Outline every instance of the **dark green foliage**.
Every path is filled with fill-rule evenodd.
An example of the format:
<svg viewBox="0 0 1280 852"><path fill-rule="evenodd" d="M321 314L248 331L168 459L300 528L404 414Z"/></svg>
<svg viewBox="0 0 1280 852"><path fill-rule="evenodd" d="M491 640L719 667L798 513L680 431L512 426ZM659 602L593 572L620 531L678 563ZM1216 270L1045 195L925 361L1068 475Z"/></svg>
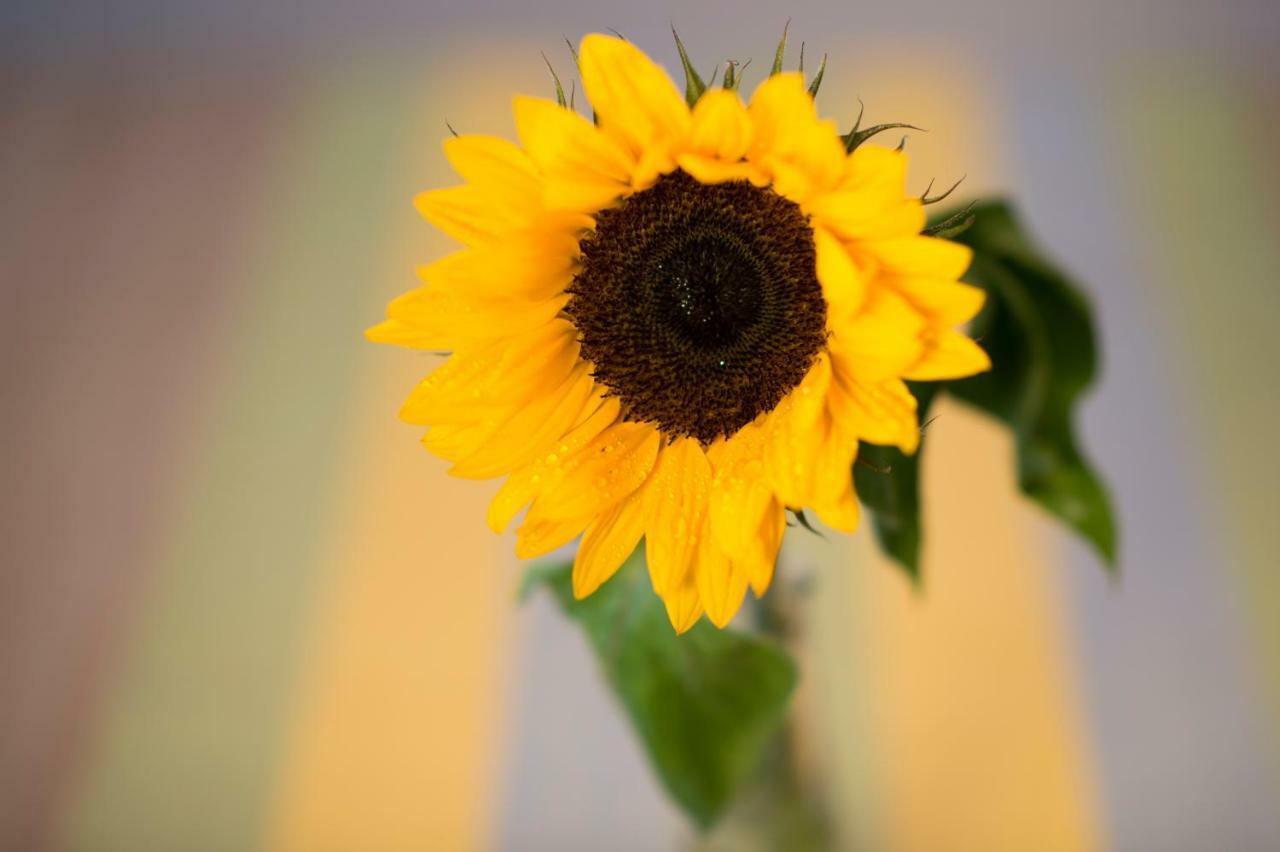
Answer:
<svg viewBox="0 0 1280 852"><path fill-rule="evenodd" d="M984 288L989 300L970 331L992 358L993 370L975 377L912 387L920 402L922 422L935 393L946 392L1001 420L1013 430L1016 441L1020 490L1090 541L1112 571L1116 561L1116 525L1104 485L1078 449L1073 424L1078 399L1094 379L1097 367L1095 336L1090 308L1079 289L1038 252L1005 202L988 202L938 216L929 231L967 245L975 251L972 266L963 279ZM861 500L872 512L877 537L884 549L918 581L921 532L918 461L893 449L862 445L853 477Z"/></svg>

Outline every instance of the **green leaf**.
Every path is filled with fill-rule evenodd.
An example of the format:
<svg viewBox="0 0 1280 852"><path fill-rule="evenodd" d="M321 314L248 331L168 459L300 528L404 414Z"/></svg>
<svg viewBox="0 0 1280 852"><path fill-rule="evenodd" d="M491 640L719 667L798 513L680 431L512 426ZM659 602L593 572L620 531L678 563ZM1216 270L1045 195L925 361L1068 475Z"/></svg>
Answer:
<svg viewBox="0 0 1280 852"><path fill-rule="evenodd" d="M706 89L706 85L695 69L678 34L672 25L672 32L683 67L686 80L686 101L690 107L694 106ZM714 82L714 71L712 77Z"/></svg>
<svg viewBox="0 0 1280 852"><path fill-rule="evenodd" d="M955 240L974 249L974 260L966 279L985 288L989 302L974 323L972 332L991 356L994 368L988 373L947 384L948 392L1009 424L1016 436L1020 487L1023 492L1084 536L1114 570L1116 555L1116 527L1105 486L1078 449L1073 423L1077 400L1094 379L1098 365L1091 309L1079 289L1041 254L1006 203L994 202L974 207L975 222Z"/></svg>
<svg viewBox="0 0 1280 852"><path fill-rule="evenodd" d="M578 602L572 595L571 564L534 569L541 572L529 582L546 584L563 610L583 628L614 693L624 706L661 780L673 799L705 830L716 821L757 766L781 722L797 677L794 662L779 646L760 637L731 630L717 630L704 620L684 635L676 635L667 618L663 604L651 588L644 565L642 548L638 548L619 572L589 597Z"/></svg>
<svg viewBox="0 0 1280 852"><path fill-rule="evenodd" d="M924 440L915 454L909 455L894 447L861 443L853 474L857 494L864 506L871 510L875 533L881 548L903 568L914 584L920 584L920 555L922 531L919 489L919 467L924 445ZM937 389L936 384L912 384L911 389L918 401L918 416L922 424L927 423L927 416Z"/></svg>
<svg viewBox="0 0 1280 852"><path fill-rule="evenodd" d="M992 357L993 369L987 373L958 381L912 384L922 424L937 392L946 391L1011 426L1016 440L1020 489L1086 538L1114 571L1116 550L1116 527L1106 490L1077 447L1072 421L1078 399L1096 374L1095 336L1088 304L1075 286L1037 251L1005 202L969 205L935 217L927 231L947 236L974 249L974 261L964 279L985 288L989 300L970 331ZM871 512L878 541L883 549L919 584L922 531L918 470L925 443L924 436L915 456L907 456L894 448L862 444L853 474L859 498Z"/></svg>

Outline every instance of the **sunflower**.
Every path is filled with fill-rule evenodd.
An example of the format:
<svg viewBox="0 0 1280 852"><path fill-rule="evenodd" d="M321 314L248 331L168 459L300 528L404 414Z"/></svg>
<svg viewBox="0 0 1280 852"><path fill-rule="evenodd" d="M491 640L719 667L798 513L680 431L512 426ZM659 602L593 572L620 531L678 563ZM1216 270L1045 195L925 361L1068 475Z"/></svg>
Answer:
<svg viewBox="0 0 1280 852"><path fill-rule="evenodd" d="M488 510L488 526L500 533L527 507L517 531L517 556L538 557L581 537L573 568L573 592L584 598L609 579L643 539L651 580L677 632L687 631L705 613L717 627L729 623L750 589L763 596L771 581L789 510L811 509L830 528L852 532L860 516L850 474L860 440L915 451L919 437L915 399L904 382L964 377L990 367L986 353L957 329L978 313L984 294L957 280L971 260L967 248L926 234L922 200L905 192L905 154L841 137L833 123L820 119L800 73L773 73L744 105L733 84L704 90L691 108L663 69L625 40L593 33L580 43L579 70L596 122L557 102L518 95L513 110L520 145L492 136L466 135L446 139L443 153L466 183L421 194L415 201L424 218L465 246L419 271L423 285L393 300L370 340L451 353L412 393L401 410L404 421L429 427L422 442L464 478L507 477Z"/></svg>

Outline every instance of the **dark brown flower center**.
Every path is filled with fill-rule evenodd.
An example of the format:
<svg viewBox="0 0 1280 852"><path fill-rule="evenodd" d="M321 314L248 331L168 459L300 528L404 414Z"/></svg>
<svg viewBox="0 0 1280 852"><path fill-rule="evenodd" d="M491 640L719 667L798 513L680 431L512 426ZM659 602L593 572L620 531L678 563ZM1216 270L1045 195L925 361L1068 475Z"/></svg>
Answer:
<svg viewBox="0 0 1280 852"><path fill-rule="evenodd" d="M594 375L620 399L627 419L652 422L670 436L691 436L705 443L733 434L761 414L771 410L802 380L825 341L826 306L816 274L813 234L800 207L770 190L740 181L705 186L679 170L597 216L596 228L582 239L582 267L572 283L566 311L581 334L583 355L594 365Z"/></svg>

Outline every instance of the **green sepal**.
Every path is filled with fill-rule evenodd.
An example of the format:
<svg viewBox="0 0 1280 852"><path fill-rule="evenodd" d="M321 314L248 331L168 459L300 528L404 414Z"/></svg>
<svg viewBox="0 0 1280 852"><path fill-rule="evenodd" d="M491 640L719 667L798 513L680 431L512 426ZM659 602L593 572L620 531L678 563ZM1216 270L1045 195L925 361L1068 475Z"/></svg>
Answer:
<svg viewBox="0 0 1280 852"><path fill-rule="evenodd" d="M737 87L741 86L742 82L742 74L751 62L750 58L743 63L741 68L737 67L736 61L731 59L724 67L724 77L721 82L721 87L726 88L731 91L737 91Z"/></svg>
<svg viewBox="0 0 1280 852"><path fill-rule="evenodd" d="M548 587L562 610L583 629L614 695L621 702L659 778L674 801L704 830L713 826L757 767L780 725L797 679L796 664L780 646L759 636L729 629L718 630L704 620L683 635L674 634L662 603L649 584L641 546L617 574L584 600L574 600L570 564L535 566L525 578L524 588Z"/></svg>
<svg viewBox="0 0 1280 852"><path fill-rule="evenodd" d="M559 106L564 107L569 107L562 84L558 75L549 59L543 51L542 57L553 79L556 95L556 99Z"/></svg>
<svg viewBox="0 0 1280 852"><path fill-rule="evenodd" d="M827 62L827 54L824 53L823 57L820 63L820 67L814 76L809 86L808 90L810 97L816 97L823 79Z"/></svg>
<svg viewBox="0 0 1280 852"><path fill-rule="evenodd" d="M696 71L678 34L672 25L672 32L683 67L686 80L686 90L685 95L687 104L692 108L706 89L706 84Z"/></svg>
<svg viewBox="0 0 1280 852"><path fill-rule="evenodd" d="M927 188L920 196L921 203L926 206L935 204L940 202L951 196L954 192L965 180L967 176L962 176L947 190L936 196L930 196L929 193L932 189L935 180L931 179Z"/></svg>
<svg viewBox="0 0 1280 852"><path fill-rule="evenodd" d="M846 153L851 153L862 144L871 138L890 129L903 128L924 132L922 128L903 123L886 123L859 130L857 126L842 137L845 144Z"/></svg>
<svg viewBox="0 0 1280 852"><path fill-rule="evenodd" d="M975 203L971 202L963 208L945 217L926 226L922 231L923 235L947 239L954 239L967 230L974 224L976 218L974 212Z"/></svg>
<svg viewBox="0 0 1280 852"><path fill-rule="evenodd" d="M814 527L803 508L790 508L788 510L792 515L797 523L807 531L825 540L825 536L821 531Z"/></svg>
<svg viewBox="0 0 1280 852"><path fill-rule="evenodd" d="M994 369L984 374L948 383L948 392L1005 422L1016 435L1019 489L1090 542L1113 572L1116 568L1117 530L1109 498L1101 479L1078 449L1074 425L1078 399L1093 381L1097 371L1096 337L1090 306L1079 288L1045 258L1028 236L1008 204L993 201L974 208L975 222L956 240L974 249L974 259L965 279L986 289L989 301L972 325L972 334L990 354Z"/></svg>
<svg viewBox="0 0 1280 852"><path fill-rule="evenodd" d="M775 51L775 55L769 76L773 76L782 72L787 38L789 28L790 20L788 20L785 25L779 42Z"/></svg>

